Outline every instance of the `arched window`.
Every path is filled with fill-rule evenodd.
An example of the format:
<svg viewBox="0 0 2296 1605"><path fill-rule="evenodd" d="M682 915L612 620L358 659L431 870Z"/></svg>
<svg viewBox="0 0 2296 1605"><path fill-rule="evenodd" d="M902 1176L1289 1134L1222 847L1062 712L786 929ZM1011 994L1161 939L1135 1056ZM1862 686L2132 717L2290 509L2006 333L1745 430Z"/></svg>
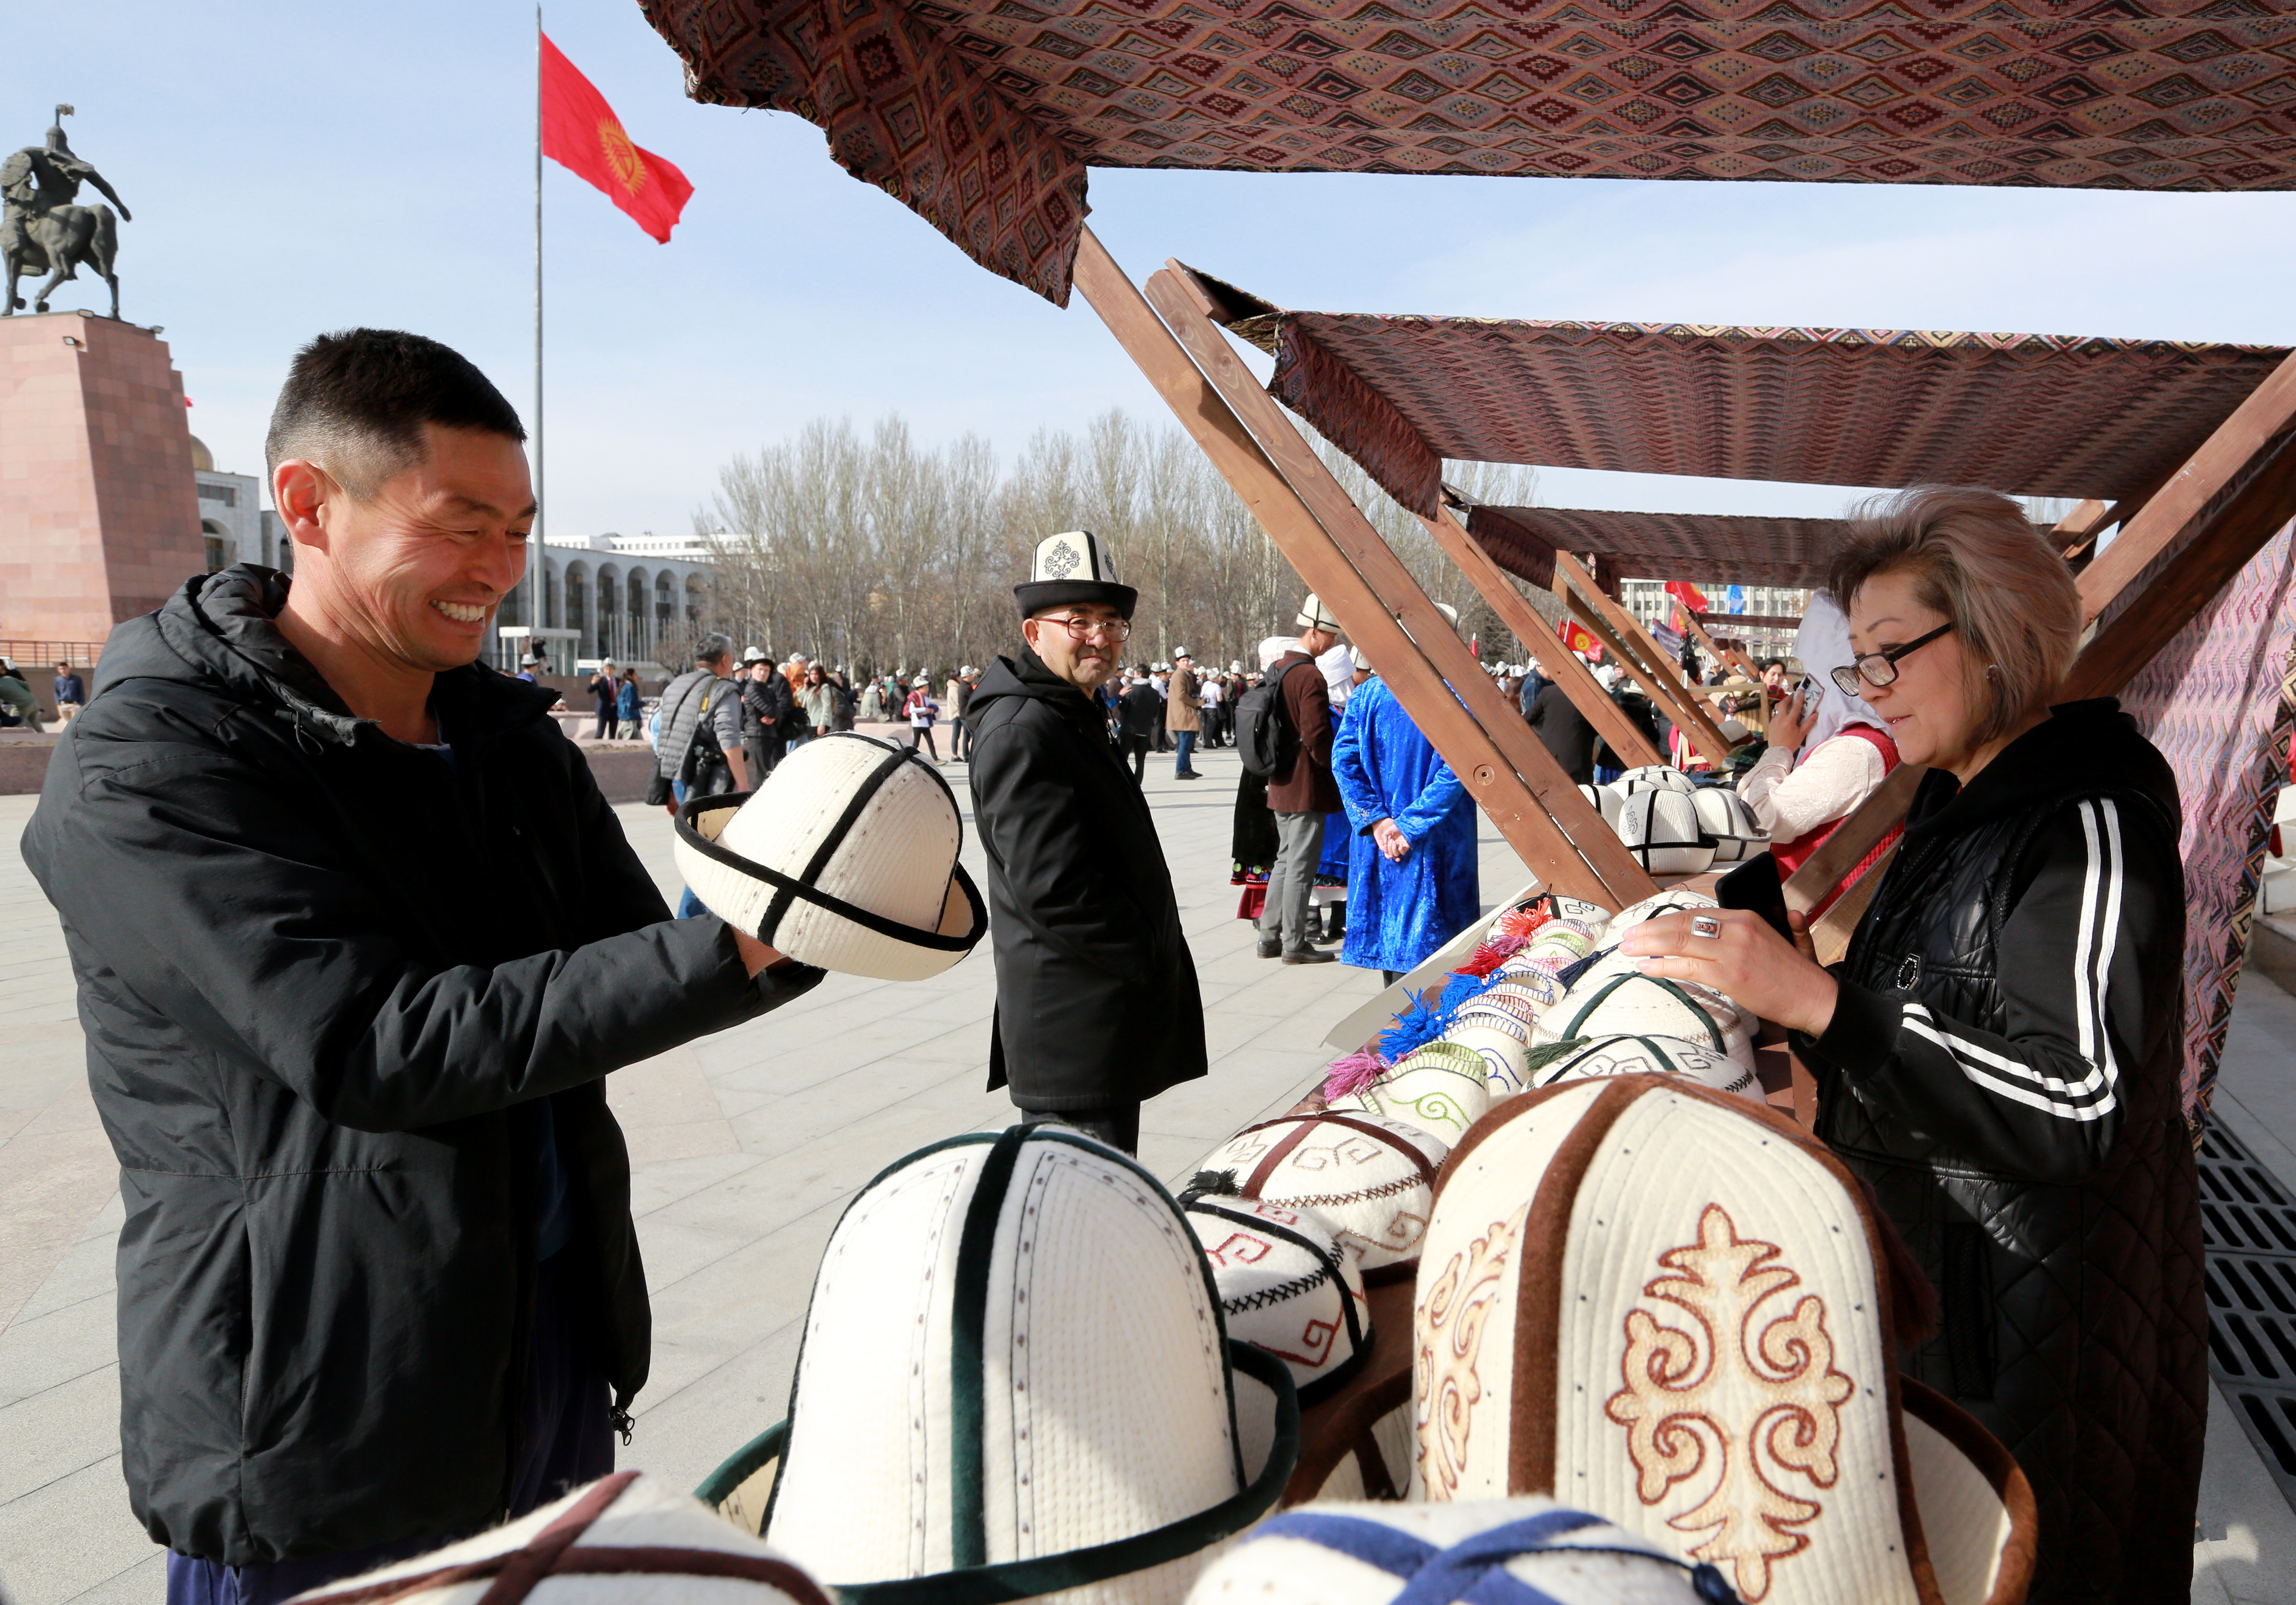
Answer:
<svg viewBox="0 0 2296 1605"><path fill-rule="evenodd" d="M212 520L202 520L201 526L205 554L206 572L216 573L231 565L228 533L219 522Z"/></svg>
<svg viewBox="0 0 2296 1605"><path fill-rule="evenodd" d="M564 579L565 626L580 632L574 644L577 657L594 657L602 654L590 629L588 575L586 564L577 561L567 565Z"/></svg>
<svg viewBox="0 0 2296 1605"><path fill-rule="evenodd" d="M649 590L648 577L643 569L634 568L628 575L627 585L627 614L630 636L628 649L635 659L659 660L647 602Z"/></svg>
<svg viewBox="0 0 2296 1605"><path fill-rule="evenodd" d="M677 633L678 621L675 605L672 576L664 570L657 576L655 586L655 620L658 643L669 643Z"/></svg>
<svg viewBox="0 0 2296 1605"><path fill-rule="evenodd" d="M599 654L614 658L618 664L626 664L632 659L623 613L620 569L614 564L602 564L597 573L595 627Z"/></svg>

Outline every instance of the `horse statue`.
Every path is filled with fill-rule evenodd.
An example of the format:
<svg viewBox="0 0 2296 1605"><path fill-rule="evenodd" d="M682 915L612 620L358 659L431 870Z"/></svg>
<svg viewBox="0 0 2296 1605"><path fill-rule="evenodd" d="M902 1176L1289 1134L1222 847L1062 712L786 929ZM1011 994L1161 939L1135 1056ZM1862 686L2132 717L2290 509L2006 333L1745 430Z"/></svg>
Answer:
<svg viewBox="0 0 2296 1605"><path fill-rule="evenodd" d="M49 298L62 283L77 278L78 266L88 266L111 287L112 319L119 318L119 282L113 266L118 249L118 223L133 216L97 170L70 150L61 120L74 111L70 105L56 106L57 123L48 130L45 145L19 150L0 165L0 266L5 266L5 291L0 298L0 315L11 315L27 305L16 291L20 275L45 272L50 276L34 296L34 311L47 313ZM81 184L91 184L115 205L78 206L76 202Z"/></svg>

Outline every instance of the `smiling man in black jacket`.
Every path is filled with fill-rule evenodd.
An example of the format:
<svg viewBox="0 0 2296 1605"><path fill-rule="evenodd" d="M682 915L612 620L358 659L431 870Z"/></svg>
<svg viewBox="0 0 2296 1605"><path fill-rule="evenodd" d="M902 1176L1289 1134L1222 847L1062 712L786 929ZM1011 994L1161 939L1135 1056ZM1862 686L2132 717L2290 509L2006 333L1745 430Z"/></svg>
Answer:
<svg viewBox="0 0 2296 1605"><path fill-rule="evenodd" d="M534 504L516 414L470 363L421 336L364 330L320 339L296 358L266 442L276 506L298 548L294 579L252 566L193 578L158 612L119 625L105 646L93 699L56 749L22 851L62 917L78 982L93 1093L120 1163L125 1216L118 1257L123 1467L134 1511L169 1555L169 1600L266 1602L480 1527L611 1470L611 1435L648 1372L651 1322L629 1202L629 1161L602 1080L610 1071L756 1016L820 978L715 919L673 921L574 748L545 715L554 694L477 667L490 618L521 574Z"/></svg>
<svg viewBox="0 0 2296 1605"><path fill-rule="evenodd" d="M967 710L974 739L968 780L988 865L998 1002L992 1033L989 1087L1006 1085L1025 1116L1061 1119L1129 1152L1136 1151L1141 1101L1174 1085L1205 1074L1207 1060L1200 988L1148 802L1119 757L1095 694L1116 671L1137 593L1117 582L1104 547L1090 532L1077 531L1040 542L1032 580L1015 588L1026 644L1017 658L999 657L984 675Z"/></svg>

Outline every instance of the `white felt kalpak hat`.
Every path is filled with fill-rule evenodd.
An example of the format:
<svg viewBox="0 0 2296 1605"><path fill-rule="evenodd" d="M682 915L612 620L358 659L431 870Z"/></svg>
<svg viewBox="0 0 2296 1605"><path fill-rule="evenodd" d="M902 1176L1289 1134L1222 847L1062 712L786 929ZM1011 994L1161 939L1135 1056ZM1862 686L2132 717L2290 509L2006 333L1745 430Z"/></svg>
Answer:
<svg viewBox="0 0 2296 1605"><path fill-rule="evenodd" d="M1716 856L1712 841L1705 835L1693 796L1685 791L1650 787L1630 793L1620 808L1613 830L1639 864L1652 874L1699 874L1710 867Z"/></svg>
<svg viewBox="0 0 2296 1605"><path fill-rule="evenodd" d="M383 1601L415 1605L613 1605L675 1601L693 1605L830 1605L827 1593L785 1556L737 1528L696 1500L634 1471L621 1471L591 1483L519 1519L428 1554L303 1593L303 1605L374 1605Z"/></svg>
<svg viewBox="0 0 2296 1605"><path fill-rule="evenodd" d="M1340 1242L1337 1229L1317 1212L1234 1196L1190 1192L1182 1194L1182 1207L1210 1266L1229 1337L1272 1354L1289 1368L1303 1409L1328 1396L1360 1368L1374 1336L1362 1275Z"/></svg>
<svg viewBox="0 0 2296 1605"><path fill-rule="evenodd" d="M1562 1498L1684 1556L1716 1565L1744 1600L1767 1605L1973 1605L2023 1599L2034 1535L2031 1495L2006 1452L1959 1409L1898 1375L1896 1354L1930 1315L1928 1288L1844 1166L1820 1142L1772 1110L1667 1077L1628 1076L1531 1091L1495 1109L1456 1149L1444 1169L1418 1287L1415 1486L1438 1503L1537 1494Z"/></svg>
<svg viewBox="0 0 2296 1605"><path fill-rule="evenodd" d="M803 962L838 971L896 980L922 979L950 968L976 946L988 924L980 896L956 858L964 828L955 798L939 771L907 747L856 733L835 733L792 749L755 792L690 800L678 813L674 849L679 871L701 904L729 923Z"/></svg>
<svg viewBox="0 0 2296 1605"><path fill-rule="evenodd" d="M1329 1101L1328 1110L1365 1111L1432 1135L1447 1147L1486 1111L1490 1101L1489 1068L1474 1047L1439 1038L1409 1052L1369 1085Z"/></svg>
<svg viewBox="0 0 2296 1605"><path fill-rule="evenodd" d="M1469 1600L1480 1605L1716 1605L1731 1595L1713 1568L1677 1560L1667 1548L1551 1500L1535 1497L1471 1503L1423 1503L1321 1502L1295 1508L1265 1520L1206 1572L1188 1596L1187 1605L1390 1605L1406 1598L1429 1605Z"/></svg>
<svg viewBox="0 0 2296 1605"><path fill-rule="evenodd" d="M1674 1038L1642 1036L1613 1036L1593 1039L1540 1066L1532 1077L1538 1086L1632 1074L1678 1075L1712 1090L1757 1099L1763 1097L1752 1068L1712 1051L1710 1047Z"/></svg>
<svg viewBox="0 0 2296 1605"><path fill-rule="evenodd" d="M1618 827L1618 818L1626 799L1626 794L1614 785L1582 783L1577 788L1587 803L1598 812L1604 823L1615 831Z"/></svg>
<svg viewBox="0 0 2296 1605"><path fill-rule="evenodd" d="M1279 1499L1297 1461L1299 1413L1290 1373L1283 1361L1227 1337L1210 1269L1177 1203L1131 1159L1066 1126L1045 1123L955 1137L908 1156L864 1187L834 1228L814 1283L786 1421L745 1447L703 1485L703 1498L754 1511L764 1478L763 1535L853 1605L914 1605L1026 1598L1055 1592L1079 1605L1159 1605L1178 1599L1211 1552Z"/></svg>
<svg viewBox="0 0 2296 1605"><path fill-rule="evenodd" d="M1494 1099L1513 1094L1527 1086L1529 1021L1516 1011L1521 1000L1520 988L1510 994L1502 1006L1488 1011L1475 1008L1483 996L1512 984L1500 981L1459 1009L1444 1032L1442 1041L1473 1051L1483 1061L1488 1096Z"/></svg>
<svg viewBox="0 0 2296 1605"><path fill-rule="evenodd" d="M1636 958L1613 950L1578 977L1561 1000L1543 1010L1533 1029L1533 1047L1577 1039L1621 1036L1645 1036L1682 1039L1751 1069L1759 1020L1722 993L1701 984L1644 974Z"/></svg>
<svg viewBox="0 0 2296 1605"><path fill-rule="evenodd" d="M1232 1172L1232 1180L1215 1189L1293 1207L1313 1208L1331 1221L1369 1283L1406 1278L1415 1265L1436 1172L1449 1146L1423 1129L1370 1113L1332 1111L1316 1115L1285 1116L1248 1126L1199 1163L1197 1183L1215 1191L1206 1176Z"/></svg>
<svg viewBox="0 0 2296 1605"><path fill-rule="evenodd" d="M1628 905L1611 917L1601 935L1599 946L1614 946L1626 933L1643 921L1662 913L1697 909L1709 909L1719 906L1710 895L1679 888L1662 891Z"/></svg>
<svg viewBox="0 0 2296 1605"><path fill-rule="evenodd" d="M1137 590L1120 582L1106 544L1090 531L1076 530L1046 536L1038 543L1034 554L1030 579L1013 587L1021 615L1025 618L1046 608L1080 603L1104 603L1115 608L1125 619L1131 619L1136 606Z"/></svg>
<svg viewBox="0 0 2296 1605"><path fill-rule="evenodd" d="M1310 593L1306 597L1294 620L1303 629L1319 629L1334 634L1340 633L1341 626L1316 593Z"/></svg>
<svg viewBox="0 0 2296 1605"><path fill-rule="evenodd" d="M1687 793L1694 789L1694 782L1687 774L1672 766L1660 765L1640 766L1626 770L1611 784L1628 798L1647 790L1666 790Z"/></svg>
<svg viewBox="0 0 2296 1605"><path fill-rule="evenodd" d="M1743 799L1733 790L1718 786L1701 787L1690 795L1702 831L1714 844L1715 861L1734 863L1754 856L1767 840L1767 834Z"/></svg>

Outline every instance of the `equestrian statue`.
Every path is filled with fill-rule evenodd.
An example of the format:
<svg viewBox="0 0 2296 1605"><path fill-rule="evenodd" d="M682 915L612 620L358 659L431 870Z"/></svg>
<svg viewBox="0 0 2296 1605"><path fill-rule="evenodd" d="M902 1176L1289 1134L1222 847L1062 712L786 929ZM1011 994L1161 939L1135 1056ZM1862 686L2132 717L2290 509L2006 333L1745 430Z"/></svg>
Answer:
<svg viewBox="0 0 2296 1605"><path fill-rule="evenodd" d="M118 278L114 270L119 222L133 216L97 169L70 151L61 120L74 109L60 103L44 146L23 148L0 163L0 261L5 261L5 295L0 299L0 315L11 315L27 305L16 291L20 274L45 272L50 275L34 297L34 311L48 312L48 298L62 282L77 278L78 266L87 266L111 288L111 318L119 318ZM115 205L78 206L76 202L82 183L90 184Z"/></svg>

